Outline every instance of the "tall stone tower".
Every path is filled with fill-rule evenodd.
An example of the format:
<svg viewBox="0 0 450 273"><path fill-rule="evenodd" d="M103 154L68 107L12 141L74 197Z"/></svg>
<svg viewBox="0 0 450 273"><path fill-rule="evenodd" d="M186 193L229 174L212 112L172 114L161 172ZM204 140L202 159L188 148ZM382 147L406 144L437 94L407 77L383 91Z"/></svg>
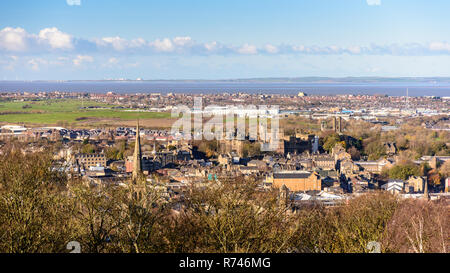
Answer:
<svg viewBox="0 0 450 273"><path fill-rule="evenodd" d="M140 137L140 132L139 119L137 122L136 135L135 148L133 158L133 171L132 176L133 180L136 180L142 172L142 163Z"/></svg>
<svg viewBox="0 0 450 273"><path fill-rule="evenodd" d="M337 129L337 120L336 116L334 116L332 122L333 120L333 131L335 131L336 133Z"/></svg>
<svg viewBox="0 0 450 273"><path fill-rule="evenodd" d="M327 124L325 120L322 120L321 123L321 130L322 132L326 130L326 128Z"/></svg>
<svg viewBox="0 0 450 273"><path fill-rule="evenodd" d="M338 128L337 132L340 133L342 133L343 129L342 131L342 117L339 117L338 120Z"/></svg>
<svg viewBox="0 0 450 273"><path fill-rule="evenodd" d="M333 130L337 133L342 133L342 117L338 117L338 119L335 115L333 118Z"/></svg>

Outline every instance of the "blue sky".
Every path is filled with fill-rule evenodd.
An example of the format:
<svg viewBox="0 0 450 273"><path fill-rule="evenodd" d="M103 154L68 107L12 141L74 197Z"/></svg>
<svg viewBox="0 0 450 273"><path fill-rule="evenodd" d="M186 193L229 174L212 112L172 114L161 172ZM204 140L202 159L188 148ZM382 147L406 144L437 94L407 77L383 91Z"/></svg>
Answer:
<svg viewBox="0 0 450 273"><path fill-rule="evenodd" d="M136 78L151 79L216 79L257 77L348 76L450 76L450 1L442 0L191 0L170 0L160 1L138 0L39 0L0 1L0 80L46 80Z"/></svg>

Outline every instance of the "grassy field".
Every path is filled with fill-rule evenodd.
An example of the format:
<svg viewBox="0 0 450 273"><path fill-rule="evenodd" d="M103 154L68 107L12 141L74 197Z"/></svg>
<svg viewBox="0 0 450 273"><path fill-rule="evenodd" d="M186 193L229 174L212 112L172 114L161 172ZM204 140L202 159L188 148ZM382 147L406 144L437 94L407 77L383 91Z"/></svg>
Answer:
<svg viewBox="0 0 450 273"><path fill-rule="evenodd" d="M160 112L138 112L126 111L126 109L113 109L114 105L89 101L84 101L72 99L68 100L50 100L31 102L0 102L0 124L17 124L31 126L59 126L71 128L87 128L102 127L135 126L137 118L143 127L150 128L170 128L175 120L170 117L170 113ZM298 128L320 129L320 125L298 117L292 117L280 120L280 126L286 130L294 132ZM82 106L87 107L100 107L102 108L82 109ZM225 118L225 123L230 121ZM248 124L248 117L245 122Z"/></svg>
<svg viewBox="0 0 450 273"><path fill-rule="evenodd" d="M153 119L157 128L159 125L164 124L163 120L170 120L170 113L146 112L131 112L123 110L112 109L113 105L88 101L81 102L81 100L46 100L48 101L26 102L0 102L0 123L8 123L32 125L51 125L78 126L86 127L95 126L99 124L104 125L112 125L116 126L121 125L121 121L127 124L139 118L145 122L151 128ZM85 107L94 106L101 107L101 109L81 109L82 105Z"/></svg>
<svg viewBox="0 0 450 273"><path fill-rule="evenodd" d="M290 135L295 134L296 130L301 129L299 130L312 131L319 131L320 129L320 124L317 123L319 122L314 120L312 121L305 118L293 116L289 116L291 117L285 118L280 120L280 127L284 129L286 134Z"/></svg>

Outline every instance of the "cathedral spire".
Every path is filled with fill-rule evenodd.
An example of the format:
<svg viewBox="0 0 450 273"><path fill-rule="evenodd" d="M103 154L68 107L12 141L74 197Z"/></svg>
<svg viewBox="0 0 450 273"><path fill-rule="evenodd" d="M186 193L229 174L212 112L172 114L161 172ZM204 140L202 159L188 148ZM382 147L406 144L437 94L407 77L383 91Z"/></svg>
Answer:
<svg viewBox="0 0 450 273"><path fill-rule="evenodd" d="M133 158L133 171L132 176L133 180L137 179L142 172L141 150L140 137L140 132L139 119L137 122L136 135L135 148Z"/></svg>

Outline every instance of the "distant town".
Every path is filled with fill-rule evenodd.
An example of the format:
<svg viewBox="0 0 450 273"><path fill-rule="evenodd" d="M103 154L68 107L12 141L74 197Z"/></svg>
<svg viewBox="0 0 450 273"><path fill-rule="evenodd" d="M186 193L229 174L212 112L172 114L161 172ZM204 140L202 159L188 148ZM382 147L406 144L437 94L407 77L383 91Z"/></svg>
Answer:
<svg viewBox="0 0 450 273"><path fill-rule="evenodd" d="M27 257L14 254L63 254L56 259L71 267L107 270L120 264L137 266L140 258L144 268L160 267L169 272L284 272L311 264L321 271L357 269L387 270L382 256L370 253L450 253L450 44L448 35L450 27L450 1L324 0L319 1L233 0L160 1L16 0L0 2L0 257L3 252L13 268L54 264L54 256L38 255L39 263L26 261ZM398 255L393 259L406 271L419 264L445 264L445 259L422 263L419 255ZM104 254L88 266L80 260L87 254ZM133 254L133 262L122 261L119 254ZM356 252L364 255L331 255ZM355 260L362 261L363 267L353 265Z"/></svg>
<svg viewBox="0 0 450 273"><path fill-rule="evenodd" d="M305 203L318 201L331 206L363 193L381 190L399 194L405 198L422 198L433 199L448 198L450 154L450 121L448 115L450 104L449 98L431 97L399 97L356 95L312 96L300 91L296 96L288 95L250 94L242 93L201 95L204 105L216 105L213 112L226 111L227 105L279 105L278 117L282 118L277 151L264 153L259 148L264 143L262 139L251 140L248 135L243 139L204 141L177 139L168 128L152 128L151 122L132 120L137 126L115 127L106 124L100 128L76 128L76 124L60 123L68 126L2 123L0 134L0 152L16 142L26 143L21 149L23 153L42 152L52 147L55 163L54 167L72 177L78 177L92 185L121 185L128 179L143 174L148 182L157 183L164 187L166 197L180 199L190 185L200 185L238 177L250 177L259 183L259 187L262 191L274 188L289 191L288 198L292 208L296 208ZM0 93L0 103L24 102L22 109L33 108L34 102L75 100L82 103L78 110L98 111L102 106L86 106L89 102L102 103L117 111L148 112L170 112L175 105L184 104L193 107L195 95L170 93L166 94L118 94L111 92L104 94L56 92ZM414 137L408 135L413 126L435 137L437 143L430 143L430 148L417 149ZM412 167L407 174L398 175L394 170L403 166ZM18 114L2 111L0 115Z"/></svg>

